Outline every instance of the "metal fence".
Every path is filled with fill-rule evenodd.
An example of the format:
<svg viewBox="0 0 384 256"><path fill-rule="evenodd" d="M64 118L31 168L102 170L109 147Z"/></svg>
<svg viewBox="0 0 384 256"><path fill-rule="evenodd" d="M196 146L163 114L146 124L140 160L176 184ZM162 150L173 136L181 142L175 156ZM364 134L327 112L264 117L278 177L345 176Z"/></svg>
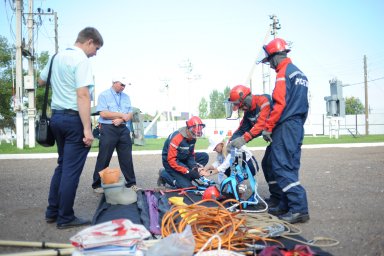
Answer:
<svg viewBox="0 0 384 256"><path fill-rule="evenodd" d="M342 118L330 118L325 115L317 114L319 115L310 115L307 120L304 126L305 131L305 135L324 135L328 136L349 135L365 135L365 115L347 115ZM231 135L236 130L240 123L240 119L236 120L216 119L204 119L203 121L206 126L203 133L208 136L215 133L218 133L226 135ZM167 137L170 133L186 125L185 121L158 121L146 135L146 137ZM369 121L368 130L370 135L379 134L384 134L384 114L369 114ZM148 126L151 122L144 122L144 128Z"/></svg>

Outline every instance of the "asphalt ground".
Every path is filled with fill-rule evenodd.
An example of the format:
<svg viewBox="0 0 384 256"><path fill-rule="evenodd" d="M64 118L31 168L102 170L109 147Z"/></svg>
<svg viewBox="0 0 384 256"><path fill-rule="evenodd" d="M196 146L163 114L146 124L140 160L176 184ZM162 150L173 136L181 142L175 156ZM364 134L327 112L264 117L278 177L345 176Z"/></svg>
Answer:
<svg viewBox="0 0 384 256"><path fill-rule="evenodd" d="M322 249L334 255L384 255L384 142L374 144L344 145L304 147L302 151L301 182L307 191L311 220L306 223L297 225L302 231L301 236L309 240L315 237L328 237L340 241L339 245ZM62 243L69 243L69 238L83 228L75 228L64 230L58 230L54 224L47 224L44 219L44 215L51 176L56 165L56 159L49 155L20 155L14 156L0 155L0 240L49 242ZM91 187L93 170L96 162L95 154L90 153L83 172L77 192L75 204L75 212L77 216L92 219L100 199L100 195L94 193ZM150 152L135 152L133 157L138 186L145 188L155 188L159 168L161 164L161 158L159 150ZM266 184L262 172L257 175L259 194L264 197L268 196ZM5 253L30 251L32 250L19 247L7 247L1 246L0 252ZM253 148L253 152L260 164L264 152L263 148ZM113 156L110 167L118 167L117 157ZM210 154L212 161L216 155Z"/></svg>

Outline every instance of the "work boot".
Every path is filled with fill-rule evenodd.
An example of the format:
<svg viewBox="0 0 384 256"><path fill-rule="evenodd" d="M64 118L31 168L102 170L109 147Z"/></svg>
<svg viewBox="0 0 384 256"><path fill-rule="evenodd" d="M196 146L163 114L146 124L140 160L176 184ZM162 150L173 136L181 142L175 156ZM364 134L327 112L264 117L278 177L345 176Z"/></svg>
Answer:
<svg viewBox="0 0 384 256"><path fill-rule="evenodd" d="M267 204L269 208L275 208L279 205L280 201L280 200L274 197L270 197L263 200L267 203Z"/></svg>
<svg viewBox="0 0 384 256"><path fill-rule="evenodd" d="M272 207L274 208L269 208L268 211L269 214L276 216L282 215L287 213L288 211L289 210L285 210L278 207Z"/></svg>
<svg viewBox="0 0 384 256"><path fill-rule="evenodd" d="M162 177L161 174L165 169L163 167L159 169L157 182L157 186L165 186L166 184L166 183Z"/></svg>
<svg viewBox="0 0 384 256"><path fill-rule="evenodd" d="M308 213L293 213L289 211L289 212L286 213L279 216L278 217L278 218L291 224L298 223L302 223L307 222L310 218Z"/></svg>

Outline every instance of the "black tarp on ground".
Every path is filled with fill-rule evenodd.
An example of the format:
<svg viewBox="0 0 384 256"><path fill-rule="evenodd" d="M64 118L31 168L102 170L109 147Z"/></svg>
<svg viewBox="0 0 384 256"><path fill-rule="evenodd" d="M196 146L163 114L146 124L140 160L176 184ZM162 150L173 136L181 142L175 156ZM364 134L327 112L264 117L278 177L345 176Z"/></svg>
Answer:
<svg viewBox="0 0 384 256"><path fill-rule="evenodd" d="M138 191L138 202L128 205L112 205L107 203L104 194L102 197L99 204L92 221L92 225L94 225L113 220L123 218L131 220L134 223L144 225L149 231L149 215L148 208L146 211L145 208L149 206L145 200L145 196L144 191ZM187 204L192 204L191 200L185 196L178 194L177 192L165 193L163 198L159 192L155 192L154 194L158 199L164 203L168 198L175 196L180 197L184 197L184 202ZM289 250L293 249L297 242L282 237L278 238L279 239L274 238L283 244ZM311 246L311 248L317 255L324 256L328 256L333 254L324 251L318 247ZM189 197L196 202L201 200L201 196L196 195L192 193L188 193ZM306 241L306 239L298 235L293 236L293 238L300 240ZM159 222L161 227L161 218L164 214L165 209L162 209L159 215L161 216ZM215 207L218 205L214 204L205 203L204 205L208 207L211 206ZM169 210L170 206L167 206ZM140 210L144 208L144 211Z"/></svg>

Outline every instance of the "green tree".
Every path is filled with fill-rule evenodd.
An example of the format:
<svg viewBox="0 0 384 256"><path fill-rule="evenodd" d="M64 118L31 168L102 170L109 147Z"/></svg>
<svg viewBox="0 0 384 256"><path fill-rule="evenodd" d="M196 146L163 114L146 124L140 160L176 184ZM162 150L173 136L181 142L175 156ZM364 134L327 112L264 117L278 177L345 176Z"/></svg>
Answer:
<svg viewBox="0 0 384 256"><path fill-rule="evenodd" d="M207 100L203 97L200 102L199 105L199 117L203 119L209 118L208 117L208 104Z"/></svg>
<svg viewBox="0 0 384 256"><path fill-rule="evenodd" d="M224 99L227 100L229 98L230 88L228 85L224 90Z"/></svg>
<svg viewBox="0 0 384 256"><path fill-rule="evenodd" d="M13 91L12 82L12 55L13 47L10 46L6 38L0 35L0 97L0 129L7 127L14 129L15 127L14 119L15 115L12 108Z"/></svg>
<svg viewBox="0 0 384 256"><path fill-rule="evenodd" d="M224 102L228 99L229 95L230 88L226 86L223 93L222 93L217 90L213 90L210 95L209 98L209 112L208 109L208 103L206 99L204 98L201 99L199 105L199 116L202 118L224 118L225 116L225 109Z"/></svg>
<svg viewBox="0 0 384 256"><path fill-rule="evenodd" d="M0 35L0 129L8 128L15 129L15 124L14 120L15 116L15 113L13 109L13 99L14 91L13 87L14 75L12 71L15 67L12 61L12 54L15 50L14 46L9 45L8 40L4 37ZM40 55L36 54L36 66L35 78L37 79L39 76L41 71L48 61L49 57L48 52L42 52ZM36 106L37 110L41 110L42 105L44 98L45 87L40 87L36 89ZM22 74L27 74L24 70Z"/></svg>
<svg viewBox="0 0 384 256"><path fill-rule="evenodd" d="M40 53L40 55L37 54L36 59L36 65L35 76L36 80L38 80L40 76L41 71L45 66L48 63L49 57L48 51L44 51ZM45 86L43 87L39 87L39 85L36 89L35 93L36 99L36 108L38 113L41 111L44 99L45 93ZM52 94L52 90L50 90L49 99L48 97L48 102L50 102L51 94ZM48 103L48 109L49 107L50 103L49 105Z"/></svg>
<svg viewBox="0 0 384 256"><path fill-rule="evenodd" d="M210 110L209 117L212 118L219 118L223 117L223 113L225 113L224 107L222 103L223 101L223 97L224 97L222 93L218 92L218 90L213 90L211 94L210 95L210 101L209 106Z"/></svg>
<svg viewBox="0 0 384 256"><path fill-rule="evenodd" d="M364 113L364 106L359 99L360 98L350 97L346 97L345 102L345 111L347 115L356 114L360 114Z"/></svg>

